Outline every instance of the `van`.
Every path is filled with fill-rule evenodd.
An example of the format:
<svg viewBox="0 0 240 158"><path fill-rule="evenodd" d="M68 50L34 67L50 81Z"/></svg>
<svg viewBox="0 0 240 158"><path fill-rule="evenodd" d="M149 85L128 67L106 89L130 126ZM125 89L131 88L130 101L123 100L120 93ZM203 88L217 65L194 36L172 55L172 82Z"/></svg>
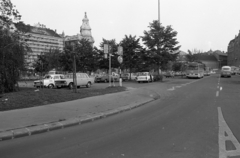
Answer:
<svg viewBox="0 0 240 158"><path fill-rule="evenodd" d="M231 77L232 71L231 72L231 67L229 66L223 66L221 69L221 77Z"/></svg>

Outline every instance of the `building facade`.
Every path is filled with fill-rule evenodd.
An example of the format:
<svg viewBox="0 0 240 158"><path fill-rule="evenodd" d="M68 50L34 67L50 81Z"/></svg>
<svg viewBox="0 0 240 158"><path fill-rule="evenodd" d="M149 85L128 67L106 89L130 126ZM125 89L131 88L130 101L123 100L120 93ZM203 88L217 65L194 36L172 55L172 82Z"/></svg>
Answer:
<svg viewBox="0 0 240 158"><path fill-rule="evenodd" d="M80 34L75 35L71 36L66 36L64 40L65 44L66 45L70 45L74 44L78 41L84 38L85 39L86 39L91 43L92 47L94 43L95 42L93 37L92 36L91 32L91 28L89 24L89 19L87 18L87 14L85 11L85 15L82 21L82 24L80 28Z"/></svg>
<svg viewBox="0 0 240 158"><path fill-rule="evenodd" d="M64 38L63 38L56 33L56 31L54 31L45 27L45 26L38 23L36 26L24 25L22 22L21 25L17 24L15 24L16 28L20 31L24 31L26 35L29 35L26 42L31 50L32 51L28 52L25 58L26 62L29 63L29 67L31 70L32 65L34 62L38 57L36 56L49 52L50 49L57 49L61 51L63 50L64 46Z"/></svg>
<svg viewBox="0 0 240 158"><path fill-rule="evenodd" d="M228 59L227 57L228 64L229 66L233 66L240 67L240 30L238 36L234 36L236 37L230 41L228 45L228 51L227 49Z"/></svg>

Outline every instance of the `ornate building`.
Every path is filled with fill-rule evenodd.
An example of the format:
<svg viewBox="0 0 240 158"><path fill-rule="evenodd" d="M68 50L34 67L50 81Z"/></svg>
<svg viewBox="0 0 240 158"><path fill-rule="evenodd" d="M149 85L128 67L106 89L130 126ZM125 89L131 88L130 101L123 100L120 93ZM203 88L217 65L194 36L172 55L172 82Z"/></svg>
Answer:
<svg viewBox="0 0 240 158"><path fill-rule="evenodd" d="M80 34L75 35L71 36L66 36L65 39L65 45L70 45L76 43L76 41L78 41L84 38L85 39L86 39L91 43L92 47L94 43L95 42L93 37L92 36L91 32L91 28L89 24L89 19L87 18L87 14L85 11L85 15L82 21L82 26L80 28Z"/></svg>

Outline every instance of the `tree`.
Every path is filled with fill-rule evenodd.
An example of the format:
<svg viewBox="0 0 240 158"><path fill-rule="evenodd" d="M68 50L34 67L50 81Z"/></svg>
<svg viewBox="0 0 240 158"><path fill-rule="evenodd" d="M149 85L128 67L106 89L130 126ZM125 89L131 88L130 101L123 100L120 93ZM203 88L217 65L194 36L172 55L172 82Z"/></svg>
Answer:
<svg viewBox="0 0 240 158"><path fill-rule="evenodd" d="M189 62L193 62L197 60L196 58L196 54L198 54L202 53L200 50L194 49L192 51L188 50L188 55L187 53L186 57Z"/></svg>
<svg viewBox="0 0 240 158"><path fill-rule="evenodd" d="M19 21L21 18L21 16L18 11L12 3L11 0L1 0L0 3L0 25L1 25L5 28L6 28L10 29L11 24L12 26L13 21Z"/></svg>
<svg viewBox="0 0 240 158"><path fill-rule="evenodd" d="M144 31L144 36L142 36L143 43L147 46L151 59L151 63L159 69L164 69L169 61L173 61L176 60L178 53L172 53L179 50L180 46L177 46L178 42L176 38L177 34L177 32L173 30L171 26L164 27L155 20L156 21L151 22L149 28L151 29L148 31Z"/></svg>
<svg viewBox="0 0 240 158"><path fill-rule="evenodd" d="M42 73L44 74L49 71L53 69L60 70L62 70L62 66L60 62L61 51L59 49L55 49L51 48L48 52L43 53L40 55L38 55L38 59L33 63L34 71L38 73Z"/></svg>
<svg viewBox="0 0 240 158"><path fill-rule="evenodd" d="M76 53L76 65L77 71L88 72L86 71L90 72L94 71L96 69L94 65L96 60L96 51L93 51L93 47L92 47L90 42L86 39L85 40L84 38L79 41L79 44L77 44L75 49Z"/></svg>
<svg viewBox="0 0 240 158"><path fill-rule="evenodd" d="M118 48L118 44L116 43L115 39L109 40L103 39L103 40L100 44L101 51L100 49L99 54L102 57L99 60L99 67L100 69L104 69L108 70L109 68L109 61L108 57L107 59L104 58L104 54L103 47L104 49L104 44L107 44L112 47L111 48L109 51L111 51L112 55L111 60L111 68L119 68L120 65L117 59L118 55L114 52L117 52Z"/></svg>
<svg viewBox="0 0 240 158"><path fill-rule="evenodd" d="M12 29L13 21L14 20L19 20L21 16L20 16L18 12L14 7L10 0L4 0L0 1L0 71L0 93L17 91L18 89L17 82L19 78L19 74L21 69L22 71L25 67L25 62L24 57L29 49L26 43L24 38L21 36L21 32Z"/></svg>
<svg viewBox="0 0 240 158"><path fill-rule="evenodd" d="M97 69L98 53L97 48L94 48L92 47L90 42L86 39L81 39L81 40L77 42L73 45L69 45L65 46L64 50L61 54L60 52L59 60L60 66L63 71L73 71L73 56L75 53L76 65L76 71L79 72L91 72L96 70Z"/></svg>
<svg viewBox="0 0 240 158"><path fill-rule="evenodd" d="M120 43L120 44L123 48L123 59L122 68L129 69L130 74L131 75L133 69L135 68L136 69L138 64L140 64L139 56L142 49L142 47L139 42L140 40L140 38L137 38L136 40L136 36L129 36L125 35L125 37ZM130 78L132 77L130 75Z"/></svg>

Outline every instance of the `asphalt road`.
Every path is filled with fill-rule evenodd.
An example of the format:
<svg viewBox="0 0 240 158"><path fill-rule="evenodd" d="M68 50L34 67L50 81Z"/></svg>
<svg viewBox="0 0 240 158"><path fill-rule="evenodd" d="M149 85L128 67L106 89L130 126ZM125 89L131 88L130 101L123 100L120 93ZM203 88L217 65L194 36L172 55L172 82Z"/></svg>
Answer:
<svg viewBox="0 0 240 158"><path fill-rule="evenodd" d="M41 158L80 158L109 158L111 157L116 158L120 157L137 158L224 158L228 156L240 156L240 146L238 142L240 139L240 113L239 100L240 76L234 76L231 78L220 78L216 75L195 81L190 84L183 84L179 85L173 82L167 82L164 84L170 84L175 88L169 89L170 95L162 99L157 100L139 108L93 122L47 133L6 141L0 142L0 158L17 158L21 157L26 158L40 157Z"/></svg>

